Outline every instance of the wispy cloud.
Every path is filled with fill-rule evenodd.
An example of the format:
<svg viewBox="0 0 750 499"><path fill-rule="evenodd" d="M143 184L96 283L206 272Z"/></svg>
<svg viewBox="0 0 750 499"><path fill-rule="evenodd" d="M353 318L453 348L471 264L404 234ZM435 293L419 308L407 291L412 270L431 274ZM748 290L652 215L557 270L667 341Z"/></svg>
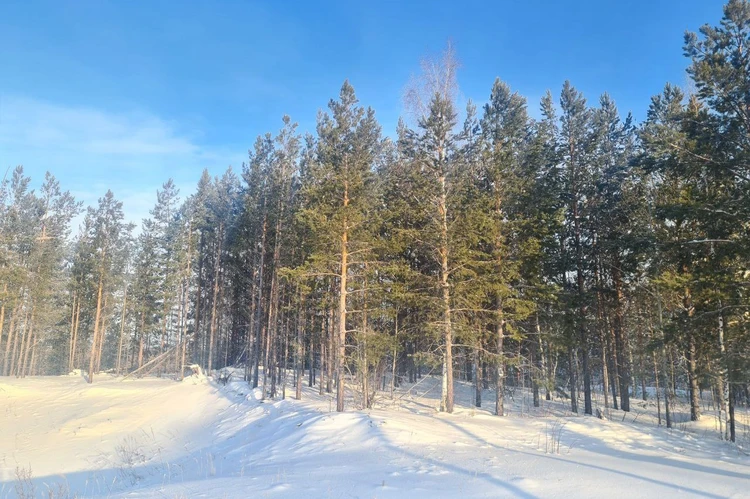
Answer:
<svg viewBox="0 0 750 499"><path fill-rule="evenodd" d="M244 158L246 148L200 143L201 132L142 111L114 112L95 109L62 105L19 96L0 96L0 166L2 170L20 164L24 165L25 172L37 182L42 179L45 171L50 171L60 180L63 187L68 189L87 204L92 204L110 188L123 203L128 220L139 223L156 200L156 191L167 178L173 178L185 196L192 192L202 170L207 167L213 174L218 174L231 164L237 169Z"/></svg>

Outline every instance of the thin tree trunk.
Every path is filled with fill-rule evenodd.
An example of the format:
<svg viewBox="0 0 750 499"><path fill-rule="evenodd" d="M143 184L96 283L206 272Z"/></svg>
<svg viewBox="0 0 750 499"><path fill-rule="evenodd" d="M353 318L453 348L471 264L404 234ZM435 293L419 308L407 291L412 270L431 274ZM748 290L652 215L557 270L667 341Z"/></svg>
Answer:
<svg viewBox="0 0 750 499"><path fill-rule="evenodd" d="M28 329L26 336L26 340L25 347L22 342L22 360L19 361L19 367L18 372L21 377L25 377L27 368L28 367L29 353L31 346L32 339L34 335L34 313L36 307L32 306L29 322Z"/></svg>
<svg viewBox="0 0 750 499"><path fill-rule="evenodd" d="M395 316L394 323L395 328L394 333L394 339L392 355L392 363L391 378L390 391L391 399L394 399L394 394L396 382L397 366L397 357L398 335L398 311Z"/></svg>
<svg viewBox="0 0 750 499"><path fill-rule="evenodd" d="M694 337L692 335L689 339L687 357L690 399L690 403L691 421L697 421L700 417L700 407L699 390L697 372L697 351Z"/></svg>
<svg viewBox="0 0 750 499"><path fill-rule="evenodd" d="M4 301L1 307L0 305L0 348L2 345L3 332L5 320L5 310L6 308L5 303ZM5 284L3 290L3 294L4 296L7 291L7 284ZM9 332L8 339L10 334L10 333L10 329Z"/></svg>
<svg viewBox="0 0 750 499"><path fill-rule="evenodd" d="M99 333L99 323L101 315L101 310L103 286L103 273L100 273L100 277L97 290L97 302L93 335L89 366L88 383L93 383L93 377L96 358L97 350L97 344Z"/></svg>
<svg viewBox="0 0 750 499"><path fill-rule="evenodd" d="M81 301L79 297L76 312L75 327L73 337L72 360L72 369L75 369L76 364L77 350L77 345L78 335L80 328L80 321Z"/></svg>
<svg viewBox="0 0 750 499"><path fill-rule="evenodd" d="M589 347L586 322L587 309L585 299L586 292L583 271L584 262L579 207L580 198L578 187L577 152L572 135L569 142L570 165L572 178L571 199L573 219L576 266L576 271L578 306L578 318L577 323L579 340L582 356L582 362L584 389L584 413L592 415L591 376L589 362ZM577 412L577 401L576 408L573 412Z"/></svg>
<svg viewBox="0 0 750 499"><path fill-rule="evenodd" d="M11 346L15 341L15 337L18 333L16 332L17 326L17 317L20 305L17 304L12 313L9 323L9 328L4 357L3 370L3 375L6 376L10 375Z"/></svg>
<svg viewBox="0 0 750 499"><path fill-rule="evenodd" d="M180 380L184 379L185 366L186 362L187 344L187 307L191 273L192 267L192 243L193 239L192 234L193 221L191 218L188 228L188 240L187 267L182 286L181 313L181 341L182 347L180 367Z"/></svg>
<svg viewBox="0 0 750 499"><path fill-rule="evenodd" d="M339 284L338 327L338 347L337 370L336 374L337 382L337 412L344 411L345 381L346 349L346 318L348 259L348 233L345 229L341 238L341 250ZM348 196L345 192L344 207L348 206Z"/></svg>
<svg viewBox="0 0 750 499"><path fill-rule="evenodd" d="M729 427L729 438L731 442L736 442L736 421L735 417L736 395L736 391L732 385L732 373L730 370L728 380L729 390L728 405L729 421L728 419Z"/></svg>
<svg viewBox="0 0 750 499"><path fill-rule="evenodd" d="M540 363L540 377L544 380L545 396L545 400L550 400L551 396L550 391L550 381L548 373L548 364L547 353L545 349L542 337L542 333L538 309L535 314L535 318L537 337L537 346L539 351Z"/></svg>
<svg viewBox="0 0 750 499"><path fill-rule="evenodd" d="M275 366L275 361L269 361L269 354L275 360L277 357L277 347L278 315L280 296L278 278L278 269L280 262L281 238L281 217L283 213L283 203L279 201L279 211L275 226L274 241L274 245L272 257L271 284L267 331L266 356L264 363L263 392L265 397L267 379L270 374L271 378L271 397L274 398L276 394L276 384L273 370ZM269 351L272 347L273 351Z"/></svg>
<svg viewBox="0 0 750 499"><path fill-rule="evenodd" d="M97 373L101 371L101 363L103 348L104 341L106 337L107 317L107 307L108 295L104 295L104 302L102 308L102 313L100 329L99 334L100 337L97 351L96 368Z"/></svg>
<svg viewBox="0 0 750 499"><path fill-rule="evenodd" d="M362 295L363 304L362 323L363 349L362 347L363 356L362 369L363 403L363 409L367 409L371 407L371 403L369 391L370 390L369 381L369 364L367 352L368 326L368 316L366 290ZM367 290L367 279L365 276L364 285L364 289ZM365 263L365 273L367 268Z"/></svg>
<svg viewBox="0 0 750 499"><path fill-rule="evenodd" d="M497 351L496 370L496 395L495 414L498 416L504 416L504 400L505 382L504 341L505 333L504 329L505 323L502 317L503 312L499 296L497 299L497 317L495 325L495 335Z"/></svg>
<svg viewBox="0 0 750 499"><path fill-rule="evenodd" d="M263 210L264 216L262 225L260 262L258 268L259 277L256 304L256 315L254 320L255 324L255 344L253 352L254 357L253 388L257 388L259 384L259 371L261 343L262 326L261 313L263 309L264 268L265 264L265 257L267 234L267 214L265 208L265 194L263 200Z"/></svg>
<svg viewBox="0 0 750 499"><path fill-rule="evenodd" d="M289 318L287 314L285 321L284 330L284 352L283 356L280 360L281 378L282 393L281 395L283 401L286 397L287 373L287 363L289 352ZM289 301L291 302L291 298Z"/></svg>
<svg viewBox="0 0 750 499"><path fill-rule="evenodd" d="M446 179L444 175L439 178L440 188L440 193L438 209L441 223L440 230L440 245L439 249L440 261L440 283L442 294L443 336L444 350L443 355L442 378L440 412L453 413L454 404L452 334L451 299L449 280L449 251L447 192Z"/></svg>
<svg viewBox="0 0 750 499"><path fill-rule="evenodd" d="M571 411L578 414L577 386L577 364L575 356L573 347L569 345L568 349L569 365L569 379L571 402Z"/></svg>
<svg viewBox="0 0 750 499"><path fill-rule="evenodd" d="M23 322L16 325L17 330L15 334L11 356L9 375L13 376L16 374L17 364L17 360L19 348L19 337L22 345L23 344L25 332L28 325L28 315L24 314L23 318Z"/></svg>
<svg viewBox="0 0 750 499"><path fill-rule="evenodd" d="M138 363L138 370L143 366L144 356L144 352L145 344L144 337L146 333L145 330L145 317L142 311L141 314L141 322L139 340Z"/></svg>
<svg viewBox="0 0 750 499"><path fill-rule="evenodd" d="M729 385L728 381L729 365L729 360L727 355L725 341L724 316L720 311L718 319L718 333L721 358L720 365L720 372L717 378L717 394L719 401L719 422L722 423L722 417L726 418L725 430L721 437L725 439L729 438L729 428L730 424L727 404ZM721 301L718 306L721 307Z"/></svg>
<svg viewBox="0 0 750 499"><path fill-rule="evenodd" d="M321 330L321 334L319 340L320 353L319 364L320 369L319 370L319 395L321 396L325 393L324 385L326 380L327 374L328 351L327 346L333 333L330 316L331 314L332 307L328 307L328 311L325 323L325 331Z"/></svg>
<svg viewBox="0 0 750 499"><path fill-rule="evenodd" d="M615 308L614 331L617 354L617 361L620 384L619 388L620 394L620 409L627 412L630 410L630 393L629 395L631 381L629 360L628 357L628 344L624 327L624 315L623 311L624 297L619 256L616 252L612 273L612 277L615 290Z"/></svg>
<svg viewBox="0 0 750 499"><path fill-rule="evenodd" d="M481 369L480 350L478 346L473 349L472 364L472 373L475 393L474 402L476 407L481 407L482 401Z"/></svg>
<svg viewBox="0 0 750 499"><path fill-rule="evenodd" d="M218 242L215 257L214 272L213 295L211 316L210 323L210 330L207 367L208 373L210 375L212 371L213 363L213 353L215 338L217 319L216 315L219 287L219 277L221 270L221 256L223 237L223 224L220 222L217 234Z"/></svg>
<svg viewBox="0 0 750 499"><path fill-rule="evenodd" d="M36 339L36 335L35 333L33 340L31 348L31 357L28 371L27 375L31 376L35 375L36 368L36 364L37 354L36 356L38 340Z"/></svg>
<svg viewBox="0 0 750 499"><path fill-rule="evenodd" d="M68 372L73 372L73 363L74 341L75 322L77 302L77 292L74 292L73 296L73 300L71 308L71 317L70 334L69 345L68 368Z"/></svg>
<svg viewBox="0 0 750 499"><path fill-rule="evenodd" d="M659 375L658 365L655 352L652 355L654 377L655 381L655 386L657 406L657 413L658 425L661 426L662 422L661 402L662 396L661 396L659 379L660 373Z"/></svg>
<svg viewBox="0 0 750 499"><path fill-rule="evenodd" d="M599 336L601 347L602 377L604 402L605 411L609 409L609 383L608 360L607 352L608 348L605 319L604 316L604 300L602 292L603 285L600 271L601 259L597 257L595 268L596 297L597 315L597 327L599 331Z"/></svg>
<svg viewBox="0 0 750 499"><path fill-rule="evenodd" d="M195 348L200 348L200 355L193 357L198 361L201 366L205 365L204 360L205 352L204 343L203 343L205 335L201 334L202 318L202 301L203 279L203 272L205 241L204 233L201 229L200 234L200 239L198 253L198 261L199 267L198 271L196 295L195 315L194 338L194 342Z"/></svg>
<svg viewBox="0 0 750 499"><path fill-rule="evenodd" d="M258 347L253 340L254 338L256 306L256 295L255 291L256 281L255 275L256 269L255 261L253 261L253 267L251 277L250 295L251 293L250 307L249 322L246 335L246 351L245 374L245 381L252 386L253 366L254 352Z"/></svg>
<svg viewBox="0 0 750 499"><path fill-rule="evenodd" d="M124 327L126 310L127 302L127 286L126 284L124 293L123 300L121 316L121 326L118 349L116 368L116 375L119 376L121 371L121 362L122 350L124 339Z"/></svg>
<svg viewBox="0 0 750 499"><path fill-rule="evenodd" d="M334 373L337 350L337 332L335 322L335 310L333 306L329 306L329 333L326 339L326 393L332 393L333 389ZM333 282L331 285L333 291L335 287Z"/></svg>
<svg viewBox="0 0 750 499"><path fill-rule="evenodd" d="M302 380L304 373L304 354L303 331L304 330L306 314L305 313L305 301L302 294L298 288L298 307L297 322L296 353L296 375L295 398L300 401L302 397Z"/></svg>

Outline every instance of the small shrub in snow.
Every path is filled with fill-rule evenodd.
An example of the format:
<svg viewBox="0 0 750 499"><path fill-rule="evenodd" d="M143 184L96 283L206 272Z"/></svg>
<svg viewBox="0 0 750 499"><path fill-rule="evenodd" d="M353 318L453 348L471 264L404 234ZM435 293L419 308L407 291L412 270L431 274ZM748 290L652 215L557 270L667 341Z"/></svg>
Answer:
<svg viewBox="0 0 750 499"><path fill-rule="evenodd" d="M560 454L561 440L562 434L567 422L560 419L556 419L553 421L547 422L544 429L545 453L550 454Z"/></svg>
<svg viewBox="0 0 750 499"><path fill-rule="evenodd" d="M118 460L119 472L122 478L134 485L143 478L138 472L138 467L146 463L147 458L142 446L134 436L128 436L115 448Z"/></svg>
<svg viewBox="0 0 750 499"><path fill-rule="evenodd" d="M15 481L14 488L19 499L33 499L35 496L35 486L33 480L33 473L31 467L26 468L17 466L15 470Z"/></svg>

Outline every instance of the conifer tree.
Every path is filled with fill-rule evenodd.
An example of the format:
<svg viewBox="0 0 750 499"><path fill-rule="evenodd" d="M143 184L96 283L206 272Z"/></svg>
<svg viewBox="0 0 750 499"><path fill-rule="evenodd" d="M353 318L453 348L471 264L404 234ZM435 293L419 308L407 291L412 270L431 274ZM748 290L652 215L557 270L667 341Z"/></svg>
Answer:
<svg viewBox="0 0 750 499"><path fill-rule="evenodd" d="M309 263L319 268L316 272L324 272L337 278L336 334L335 338L337 403L337 411L342 412L344 408L347 337L347 315L348 297L354 264L368 251L366 233L369 228L365 217L369 205L373 200L370 194L372 188L374 160L380 140L380 128L375 119L373 110L360 107L352 86L347 81L343 84L338 100L331 100L328 107L331 114L319 114L315 158L310 165L302 188L306 203L301 213L304 220L316 233L316 247L308 258Z"/></svg>

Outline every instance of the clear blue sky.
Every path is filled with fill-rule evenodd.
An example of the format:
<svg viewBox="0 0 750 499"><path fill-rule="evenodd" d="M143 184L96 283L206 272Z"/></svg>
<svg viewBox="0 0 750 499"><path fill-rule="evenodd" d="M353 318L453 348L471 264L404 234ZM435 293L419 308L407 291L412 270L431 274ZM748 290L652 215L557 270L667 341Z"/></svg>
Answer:
<svg viewBox="0 0 750 499"><path fill-rule="evenodd" d="M401 93L423 55L440 51L451 38L463 66L458 76L463 98L483 103L495 77L500 77L528 98L534 115L541 95L549 88L556 97L564 80L569 78L593 103L604 90L613 96L621 110L642 119L651 97L668 81L685 86L687 61L681 53L684 30L696 30L704 23L716 24L721 17L723 0L551 0L328 2L265 1L59 1L1 0L0 5L0 168L21 164L38 181L48 169L82 200L93 202L110 187L124 203L129 219L140 220L155 201L155 189L172 176L185 194L191 192L204 166L216 175L232 164L238 172L257 134L277 130L285 113L300 123L301 129L313 131L316 113L336 95L345 77L351 81L362 103L374 107L386 133L392 134L401 109Z"/></svg>

